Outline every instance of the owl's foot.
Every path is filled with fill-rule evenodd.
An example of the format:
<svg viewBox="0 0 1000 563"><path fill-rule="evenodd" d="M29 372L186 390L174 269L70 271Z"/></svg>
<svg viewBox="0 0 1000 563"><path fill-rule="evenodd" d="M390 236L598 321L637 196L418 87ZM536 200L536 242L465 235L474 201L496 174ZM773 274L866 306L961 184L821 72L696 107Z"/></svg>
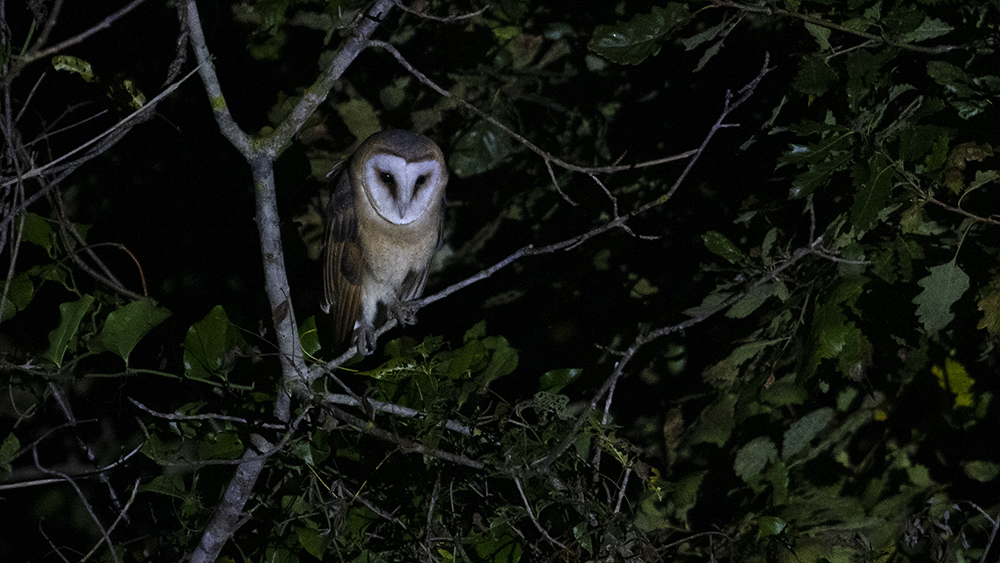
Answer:
<svg viewBox="0 0 1000 563"><path fill-rule="evenodd" d="M402 326L416 323L416 313L417 309L412 301L407 301L403 302L395 302L390 308L390 313L399 323Z"/></svg>
<svg viewBox="0 0 1000 563"><path fill-rule="evenodd" d="M364 325L355 329L353 339L359 354L366 356L374 352L376 348L376 338L374 328L370 325Z"/></svg>

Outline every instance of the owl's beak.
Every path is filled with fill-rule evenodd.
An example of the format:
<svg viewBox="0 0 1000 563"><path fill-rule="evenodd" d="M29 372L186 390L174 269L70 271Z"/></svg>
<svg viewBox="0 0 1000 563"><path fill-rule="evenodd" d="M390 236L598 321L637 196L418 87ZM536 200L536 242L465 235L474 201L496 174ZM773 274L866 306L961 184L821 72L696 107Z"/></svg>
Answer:
<svg viewBox="0 0 1000 563"><path fill-rule="evenodd" d="M399 219L403 219L405 216L409 206L409 202L397 200L396 204L396 208L399 214Z"/></svg>

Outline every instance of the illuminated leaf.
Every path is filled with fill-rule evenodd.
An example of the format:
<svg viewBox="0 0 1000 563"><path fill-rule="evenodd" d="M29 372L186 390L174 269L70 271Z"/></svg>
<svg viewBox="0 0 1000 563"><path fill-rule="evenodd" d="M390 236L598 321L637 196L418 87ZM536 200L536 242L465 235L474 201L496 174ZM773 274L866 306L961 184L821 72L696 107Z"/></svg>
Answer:
<svg viewBox="0 0 1000 563"><path fill-rule="evenodd" d="M930 274L917 282L924 290L911 301L918 306L916 313L926 333L933 334L945 328L954 317L951 307L969 287L969 277L956 263L954 259L950 262L929 268Z"/></svg>

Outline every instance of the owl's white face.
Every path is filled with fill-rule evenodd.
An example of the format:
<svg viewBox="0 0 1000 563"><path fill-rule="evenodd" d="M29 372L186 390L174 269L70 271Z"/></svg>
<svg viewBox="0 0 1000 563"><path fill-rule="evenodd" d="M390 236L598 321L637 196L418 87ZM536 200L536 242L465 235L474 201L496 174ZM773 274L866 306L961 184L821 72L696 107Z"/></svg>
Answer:
<svg viewBox="0 0 1000 563"><path fill-rule="evenodd" d="M382 153L378 153L371 156L364 165L364 180L369 201L377 213L386 220L396 225L407 225L421 217L439 198L439 189L442 177L442 164L435 160L409 162L398 156Z"/></svg>

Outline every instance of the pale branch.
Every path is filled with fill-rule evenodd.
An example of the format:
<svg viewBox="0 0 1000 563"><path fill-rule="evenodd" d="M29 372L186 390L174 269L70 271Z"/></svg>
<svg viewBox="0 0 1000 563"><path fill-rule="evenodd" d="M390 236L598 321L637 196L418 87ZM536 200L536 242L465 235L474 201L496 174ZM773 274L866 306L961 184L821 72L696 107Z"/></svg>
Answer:
<svg viewBox="0 0 1000 563"><path fill-rule="evenodd" d="M1000 225L1000 216L996 215L989 217L985 217L971 213L959 207L952 206L941 201L929 195L928 195L923 198L929 202L934 204L947 211L965 216L974 221L994 225Z"/></svg>
<svg viewBox="0 0 1000 563"><path fill-rule="evenodd" d="M360 399L354 396L328 393L318 397L319 404L334 404L357 407L367 411L372 410L406 418L421 418L426 417L427 413L411 408L391 403L366 398ZM453 420L445 420L442 425L448 430L471 437L475 435L474 429Z"/></svg>
<svg viewBox="0 0 1000 563"><path fill-rule="evenodd" d="M208 414L188 415L168 413L163 413L152 409L130 397L129 401L139 409L157 418L172 421L212 421L233 422L243 424L253 424L262 428L277 430L285 430L288 426L284 424L264 423L257 423L249 421L243 418L219 414Z"/></svg>
<svg viewBox="0 0 1000 563"><path fill-rule="evenodd" d="M108 529L108 534L110 535L121 521L126 518L128 511L133 504L136 498L141 479L137 478L133 485L131 494L125 505L120 511L114 522L112 524ZM100 545L99 541L80 561L80 563L84 563L95 554Z"/></svg>
<svg viewBox="0 0 1000 563"><path fill-rule="evenodd" d="M398 0L376 0L356 24L351 37L340 49L327 68L312 85L305 89L301 98L291 110L289 114L268 138L264 144L269 153L276 156L280 150L299 130L306 121L326 98L333 87L356 57L369 45L371 36L382 20L393 7L399 5Z"/></svg>
<svg viewBox="0 0 1000 563"><path fill-rule="evenodd" d="M64 472L63 473L73 479L80 479L92 477L105 473L123 464L142 449L143 444L140 444L131 451L121 457L109 465L94 470L84 471L72 474ZM66 481L61 476L60 478L38 479L8 483L0 485L0 491L17 489L50 484Z"/></svg>
<svg viewBox="0 0 1000 563"><path fill-rule="evenodd" d="M362 433L370 435L387 442L395 444L403 451L409 453L417 453L439 458L445 461L475 469L485 469L485 464L461 455L447 452L425 446L419 443L397 435L370 424L366 421L329 404L321 406L335 418L353 426Z"/></svg>
<svg viewBox="0 0 1000 563"><path fill-rule="evenodd" d="M250 137L237 125L230 112L213 66L210 62L212 58L205 38L195 0L185 0L188 23L189 43L195 55L198 70L211 105L214 116L221 132L241 154L249 158L251 150Z"/></svg>
<svg viewBox="0 0 1000 563"><path fill-rule="evenodd" d="M273 163L281 147L299 130L306 120L326 98L333 85L363 49L384 15L395 5L395 0L377 0L357 24L352 35L341 48L328 67L308 89L283 122L267 138L250 141L250 136L238 126L230 113L217 76L209 63L211 58L202 28L195 0L185 0L190 41L205 89L221 132L248 161L252 173L256 197L256 219L259 231L265 281L264 288L270 304L277 340L282 377L274 407L274 415L281 421L288 422L291 414L291 396L306 393L306 371L291 299L281 240L280 225L273 171ZM255 452L254 448L247 448L229 484L225 495L208 524L191 558L191 563L209 563L216 560L223 547L243 522L243 509L265 464L266 455ZM263 442L263 438L255 434L251 436L251 442ZM255 446L260 451L272 450Z"/></svg>
<svg viewBox="0 0 1000 563"><path fill-rule="evenodd" d="M266 456L255 452L253 448L247 448L243 455L220 503L208 524L190 558L190 563L214 563L223 547L236 531L244 507L265 464Z"/></svg>
<svg viewBox="0 0 1000 563"><path fill-rule="evenodd" d="M421 18L444 23L448 23L461 22L485 13L487 6L470 13L447 16L437 16L413 9L405 5L401 2L397 2L396 6L405 12L412 14Z"/></svg>
<svg viewBox="0 0 1000 563"><path fill-rule="evenodd" d="M525 494L519 478L514 476L514 482L522 500L529 518L536 528L547 541L563 550L568 550L567 546L550 536L546 530L540 524L536 517L528 499Z"/></svg>

